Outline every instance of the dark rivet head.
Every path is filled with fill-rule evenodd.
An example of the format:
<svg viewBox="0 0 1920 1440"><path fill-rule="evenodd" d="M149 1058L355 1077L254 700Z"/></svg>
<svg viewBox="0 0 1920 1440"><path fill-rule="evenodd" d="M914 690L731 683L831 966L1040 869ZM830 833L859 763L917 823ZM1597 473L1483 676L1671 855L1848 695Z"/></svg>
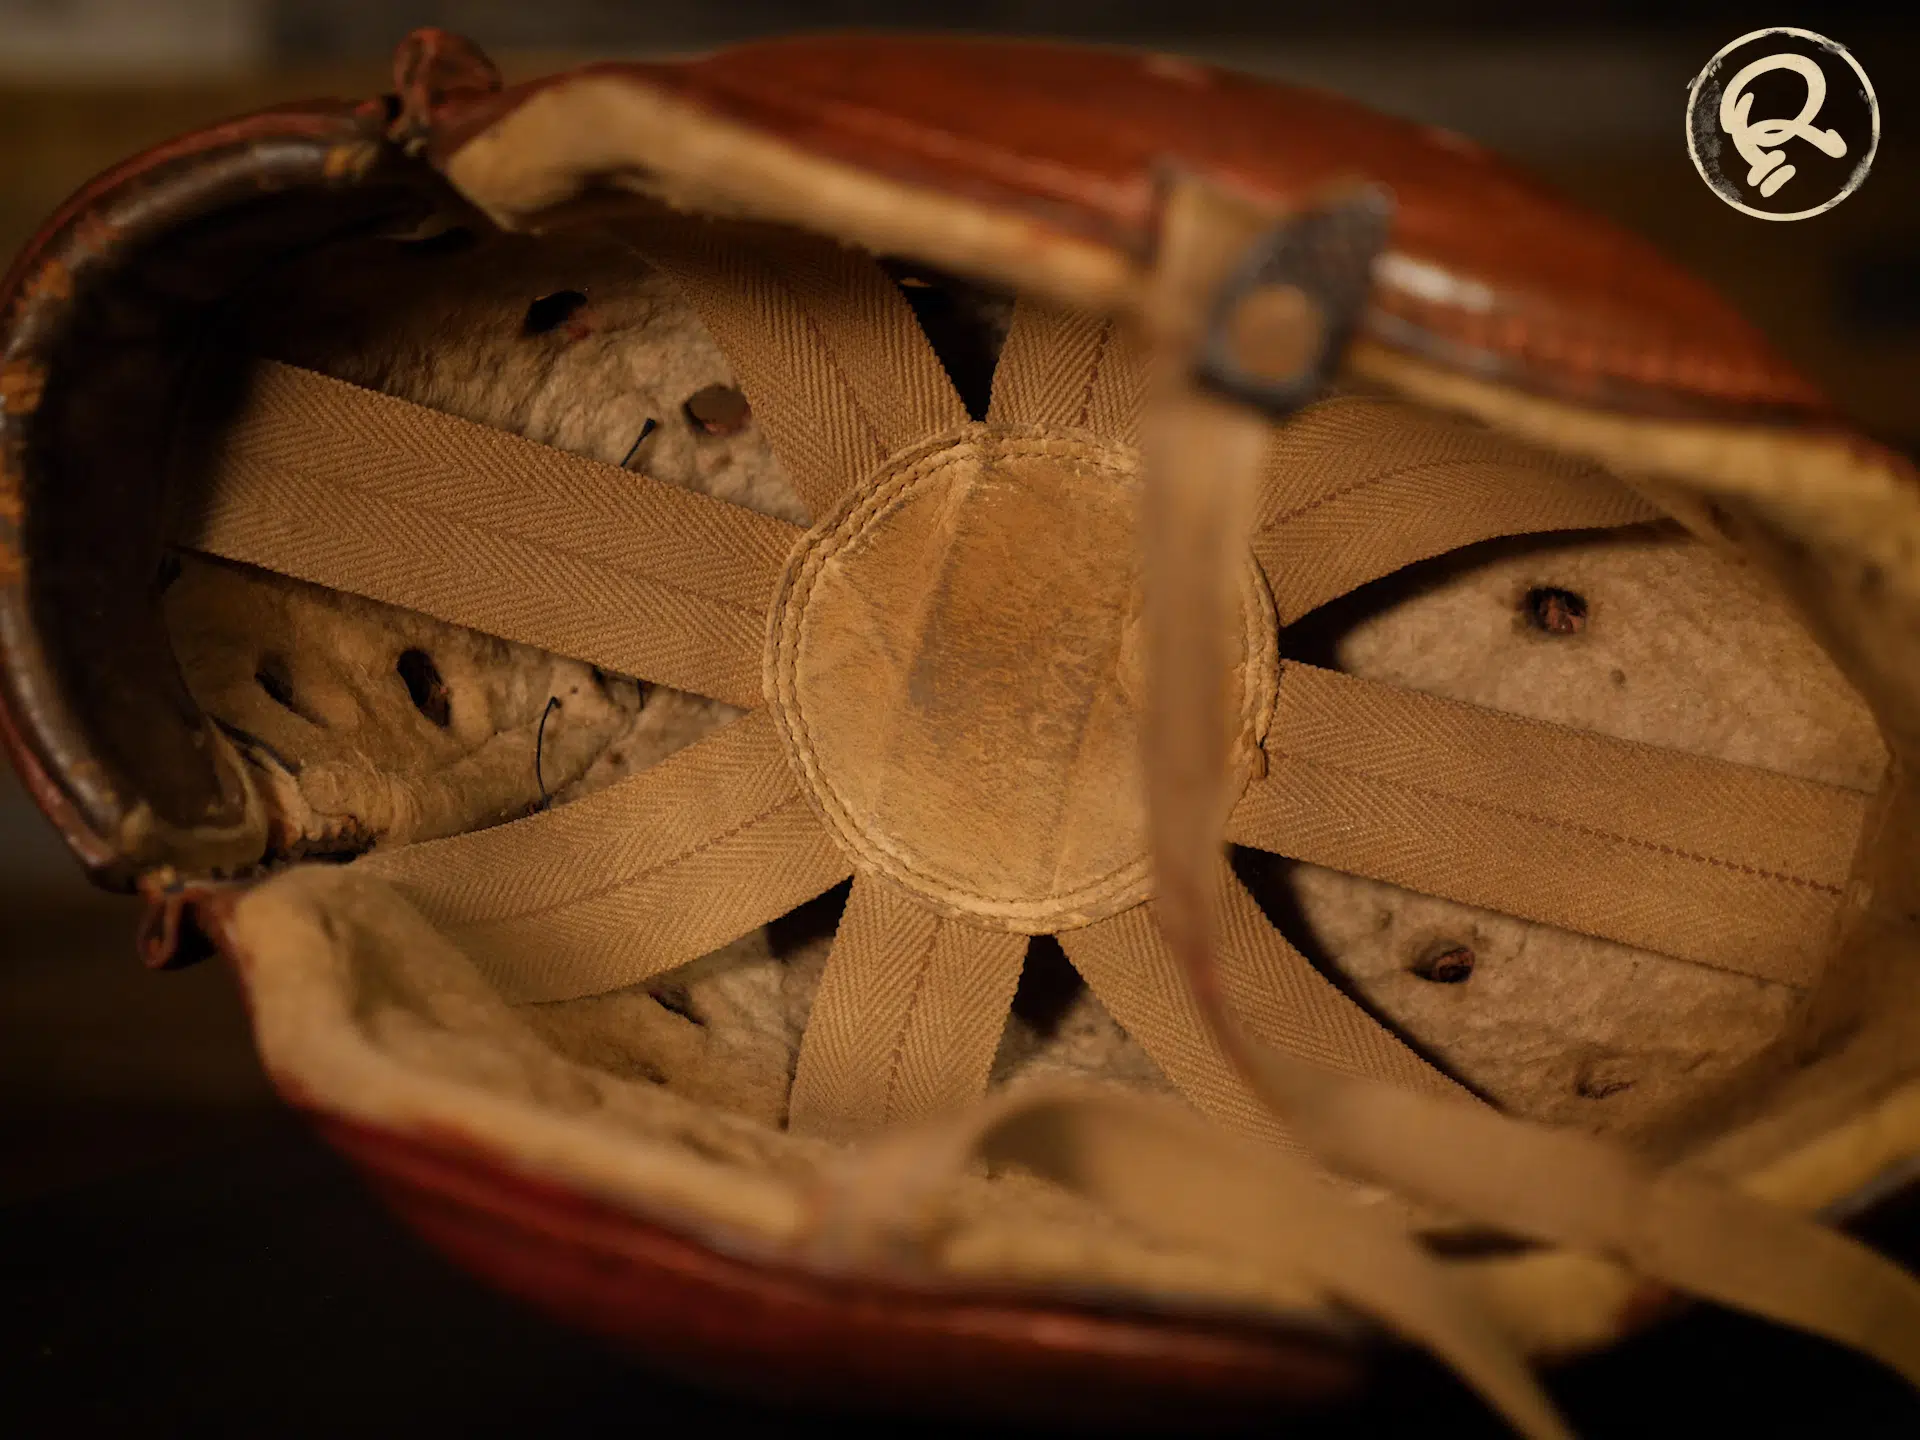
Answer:
<svg viewBox="0 0 1920 1440"><path fill-rule="evenodd" d="M744 393L733 387L714 383L696 392L684 403L684 411L689 422L696 430L708 435L723 436L735 434L745 427L750 417L750 408Z"/></svg>
<svg viewBox="0 0 1920 1440"><path fill-rule="evenodd" d="M1577 593L1557 587L1537 587L1528 591L1524 603L1524 612L1532 625L1545 633L1562 636L1578 635L1587 627L1588 603Z"/></svg>
<svg viewBox="0 0 1920 1440"><path fill-rule="evenodd" d="M1316 361L1325 339L1325 318L1319 306L1303 290L1290 284L1262 285L1241 296L1227 321L1227 339L1235 362L1251 374L1273 382L1289 382L1308 370Z"/></svg>
<svg viewBox="0 0 1920 1440"><path fill-rule="evenodd" d="M1429 950L1413 963L1410 968L1413 973L1421 978L1435 983L1454 984L1467 980L1475 969L1476 958L1472 949L1463 945L1446 945Z"/></svg>

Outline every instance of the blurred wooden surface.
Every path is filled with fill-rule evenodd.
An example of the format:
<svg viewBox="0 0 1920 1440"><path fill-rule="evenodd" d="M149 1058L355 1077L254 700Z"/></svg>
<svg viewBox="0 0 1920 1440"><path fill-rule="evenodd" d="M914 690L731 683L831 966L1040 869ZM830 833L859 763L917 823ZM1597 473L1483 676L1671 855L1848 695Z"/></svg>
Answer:
<svg viewBox="0 0 1920 1440"><path fill-rule="evenodd" d="M278 1107L259 1069L235 987L218 963L166 974L146 972L136 960L131 942L139 904L94 890L26 799L9 769L0 765L0 1206L244 1141L275 1121Z"/></svg>

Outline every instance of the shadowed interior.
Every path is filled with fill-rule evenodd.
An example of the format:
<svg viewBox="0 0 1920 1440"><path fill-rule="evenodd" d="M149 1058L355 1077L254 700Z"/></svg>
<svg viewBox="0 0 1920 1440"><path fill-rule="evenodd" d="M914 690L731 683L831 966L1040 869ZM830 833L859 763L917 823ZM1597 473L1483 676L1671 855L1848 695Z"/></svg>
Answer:
<svg viewBox="0 0 1920 1440"><path fill-rule="evenodd" d="M832 1165L836 1146L788 1124L834 931L860 901L835 891L702 957L627 987L532 1002L492 983L446 934L352 867L300 866L246 898L227 938L255 986L263 1046L285 1083L327 1073L331 1100L365 1112L416 1104L489 1125L508 1149L564 1152L591 1172L637 1146L651 1201L777 1241L800 1223L789 1191ZM172 466L177 535L197 524L196 460L269 361L295 365L788 521L809 513L723 350L665 277L610 236L508 237L455 216L302 248L248 273L197 334L201 404L162 455ZM267 811L265 866L383 854L571 807L671 758L738 715L738 707L224 560L186 552L155 564L153 582L187 689L245 765ZM1868 713L1758 572L1659 523L1544 542L1489 542L1285 619L1282 657L1458 701L1862 792L1887 764ZM1387 884L1245 851L1239 867L1264 912L1336 983L1430 1061L1506 1111L1627 1138L1668 1130L1776 1061L1804 989L1520 920ZM1298 1317L1321 1299L1305 1284L1149 1240L1094 1205L1012 1172L960 1185L938 1263L948 1275L1068 1285ZM1046 944L1035 944L983 1071L995 1092L1069 1075L1152 1092L1183 1086ZM895 275L959 379L1005 334L1005 308L929 275ZM1328 399L1362 446L1430 419L1352 394ZM1515 1327L1550 1349L1534 1317Z"/></svg>

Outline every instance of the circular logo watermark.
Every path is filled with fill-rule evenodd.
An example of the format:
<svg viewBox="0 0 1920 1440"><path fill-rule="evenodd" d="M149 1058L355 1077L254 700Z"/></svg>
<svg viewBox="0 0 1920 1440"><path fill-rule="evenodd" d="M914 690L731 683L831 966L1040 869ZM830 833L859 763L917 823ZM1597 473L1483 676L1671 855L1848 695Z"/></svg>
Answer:
<svg viewBox="0 0 1920 1440"><path fill-rule="evenodd" d="M1686 115L1687 143L1695 168L1718 196L1735 209L1760 219L1786 221L1815 216L1838 205L1863 183L1877 150L1880 125L1878 102L1866 73L1844 46L1811 31L1775 26L1741 36L1716 53L1691 84Z"/></svg>

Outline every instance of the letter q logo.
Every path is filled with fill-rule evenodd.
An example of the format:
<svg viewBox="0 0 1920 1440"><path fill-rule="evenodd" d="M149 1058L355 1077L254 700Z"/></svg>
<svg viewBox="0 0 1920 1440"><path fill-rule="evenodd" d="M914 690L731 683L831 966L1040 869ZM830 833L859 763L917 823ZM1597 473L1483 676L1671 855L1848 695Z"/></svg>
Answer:
<svg viewBox="0 0 1920 1440"><path fill-rule="evenodd" d="M1831 210L1861 185L1869 171L1879 140L1879 110L1872 86L1861 66L1842 45L1807 30L1777 27L1745 34L1720 50L1691 83L1687 109L1687 140L1694 166L1718 196L1740 212L1766 220L1799 220Z"/></svg>

